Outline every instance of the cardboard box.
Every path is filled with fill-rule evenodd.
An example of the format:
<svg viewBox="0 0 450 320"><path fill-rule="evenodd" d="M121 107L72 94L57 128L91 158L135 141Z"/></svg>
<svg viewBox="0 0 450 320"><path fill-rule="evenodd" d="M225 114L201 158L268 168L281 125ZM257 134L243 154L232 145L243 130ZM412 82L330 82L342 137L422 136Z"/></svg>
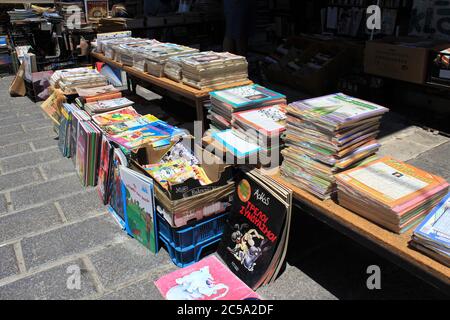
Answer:
<svg viewBox="0 0 450 320"><path fill-rule="evenodd" d="M442 47L442 43L438 43L428 40L412 37L402 37L398 38L388 37L379 40L369 41L366 43L364 63L364 72L375 75L413 83L422 84L425 82L427 74L428 58L430 49Z"/></svg>
<svg viewBox="0 0 450 320"><path fill-rule="evenodd" d="M186 147L193 151L197 157L203 159L201 166L212 182L210 185L201 185L199 181L195 179L189 179L182 183L174 185L170 185L168 190L155 181L155 186L171 200L180 200L206 193L225 186L233 177L233 170L232 166L227 165L220 159L206 150L195 144L193 138L184 138L182 141ZM155 149L151 146L147 146L138 150L131 160L131 167L144 174L151 177L142 165L158 163L162 157L166 154L175 143L175 142L166 147Z"/></svg>

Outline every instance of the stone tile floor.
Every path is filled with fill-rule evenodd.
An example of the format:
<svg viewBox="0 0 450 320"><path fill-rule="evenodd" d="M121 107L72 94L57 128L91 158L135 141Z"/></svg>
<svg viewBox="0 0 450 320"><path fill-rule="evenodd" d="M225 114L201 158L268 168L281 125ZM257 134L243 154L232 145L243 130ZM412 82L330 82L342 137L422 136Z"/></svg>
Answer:
<svg viewBox="0 0 450 320"><path fill-rule="evenodd" d="M50 120L45 117L38 106L25 97L11 98L7 92L12 77L0 79L0 299L162 299L153 282L159 277L176 269L165 250L154 256L120 230L100 201L94 188L82 188L70 159L63 158L59 152ZM286 269L275 283L258 291L266 299L335 299L436 298L441 297L440 293L416 278L301 212L295 212ZM430 134L416 127L398 131L405 126L393 127L395 132L382 138L385 144L382 153L393 155L450 179L450 169L448 161L450 153L450 143L447 138ZM369 291L365 286L367 265L380 264L383 274L383 289L378 292ZM74 265L81 269L81 285L79 289L68 289L67 283Z"/></svg>

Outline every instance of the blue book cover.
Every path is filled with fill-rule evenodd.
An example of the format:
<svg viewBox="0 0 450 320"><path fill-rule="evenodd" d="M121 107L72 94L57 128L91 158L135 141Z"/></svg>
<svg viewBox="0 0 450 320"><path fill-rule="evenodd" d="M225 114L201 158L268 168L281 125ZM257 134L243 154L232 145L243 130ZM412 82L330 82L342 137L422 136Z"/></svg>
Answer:
<svg viewBox="0 0 450 320"><path fill-rule="evenodd" d="M413 233L419 236L430 240L443 246L450 248L450 193L445 196L437 206L431 211L423 221L416 229Z"/></svg>
<svg viewBox="0 0 450 320"><path fill-rule="evenodd" d="M228 89L224 90L216 91L210 93L210 97L220 101L231 106L235 109L239 109L248 106L261 104L265 102L273 100L286 99L286 96L256 84L251 85L243 86Z"/></svg>

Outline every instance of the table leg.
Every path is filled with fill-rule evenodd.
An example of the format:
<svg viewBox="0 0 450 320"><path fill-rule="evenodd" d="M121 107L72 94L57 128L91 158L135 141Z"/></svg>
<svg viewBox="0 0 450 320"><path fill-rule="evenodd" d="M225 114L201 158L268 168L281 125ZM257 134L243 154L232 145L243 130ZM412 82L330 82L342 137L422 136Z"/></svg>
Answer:
<svg viewBox="0 0 450 320"><path fill-rule="evenodd" d="M195 102L196 109L197 121L201 121L202 123L203 130L207 129L206 128L206 122L204 116L204 101L199 99L198 98Z"/></svg>

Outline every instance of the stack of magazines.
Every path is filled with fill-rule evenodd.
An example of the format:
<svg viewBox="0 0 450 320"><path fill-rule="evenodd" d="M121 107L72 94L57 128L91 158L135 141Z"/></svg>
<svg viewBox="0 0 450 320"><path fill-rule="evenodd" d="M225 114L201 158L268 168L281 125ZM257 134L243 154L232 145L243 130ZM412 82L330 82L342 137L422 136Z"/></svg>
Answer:
<svg viewBox="0 0 450 320"><path fill-rule="evenodd" d="M66 94L76 94L76 88L90 88L104 86L108 84L108 82L105 76L101 74L96 70L91 68L82 67L80 68L74 68L70 69L58 70L54 72L50 79L50 84L55 88L59 88Z"/></svg>
<svg viewBox="0 0 450 320"><path fill-rule="evenodd" d="M243 111L269 106L286 104L286 96L255 84L252 85L242 86L219 91L210 92L211 106L208 117L211 121L211 128L213 129L220 130L231 129L232 113Z"/></svg>
<svg viewBox="0 0 450 320"><path fill-rule="evenodd" d="M99 113L103 113L105 112L114 110L119 109L130 106L134 104L134 102L124 97L113 99L108 100L104 100L87 103L84 105L84 109L87 113L91 115Z"/></svg>
<svg viewBox="0 0 450 320"><path fill-rule="evenodd" d="M415 225L437 205L448 192L449 185L444 179L389 157L383 157L337 175L338 199L340 205L396 233L403 233Z"/></svg>
<svg viewBox="0 0 450 320"><path fill-rule="evenodd" d="M170 57L192 53L198 52L198 49L188 47L176 44L170 43L161 43L158 45L152 46L146 53L146 71L152 75L159 77L162 77L164 74L164 67L167 61Z"/></svg>
<svg viewBox="0 0 450 320"><path fill-rule="evenodd" d="M7 12L10 17L10 21L12 22L21 21L27 19L37 18L38 16L30 9L15 9L12 11L7 11Z"/></svg>
<svg viewBox="0 0 450 320"><path fill-rule="evenodd" d="M282 175L290 182L322 199L330 198L335 192L336 188L334 175L339 172L357 164L377 152L380 146L376 139L379 129L381 117L388 109L378 105L342 94L333 94L327 96L291 103L287 108L287 127L284 139L287 148L282 151L284 159L281 169Z"/></svg>
<svg viewBox="0 0 450 320"><path fill-rule="evenodd" d="M111 85L104 86L91 88L78 88L76 89L78 96L75 100L75 102L80 109L84 109L84 105L87 103L91 103L99 101L121 98L123 93Z"/></svg>
<svg viewBox="0 0 450 320"><path fill-rule="evenodd" d="M244 81L248 80L248 64L246 58L242 56L238 56L230 53L224 52L220 53L210 51L206 52L199 53L201 54L184 57L179 60L182 70L182 82L195 88L200 89L215 87L232 83ZM177 63L175 60L173 63Z"/></svg>
<svg viewBox="0 0 450 320"><path fill-rule="evenodd" d="M450 194L448 194L441 201L415 230L412 237L411 246L449 267L450 267Z"/></svg>
<svg viewBox="0 0 450 320"><path fill-rule="evenodd" d="M198 53L194 53L190 54L174 56L175 57L170 57L167 61L164 67L164 73L166 77L170 79L178 82L182 82L182 67L181 63L182 59L190 57L196 57L203 56L203 54L199 52Z"/></svg>
<svg viewBox="0 0 450 320"><path fill-rule="evenodd" d="M282 144L281 135L286 129L286 104L281 104L238 112L232 113L232 126L235 133L245 139L246 138L260 146L265 154L269 154L274 148L278 153Z"/></svg>

